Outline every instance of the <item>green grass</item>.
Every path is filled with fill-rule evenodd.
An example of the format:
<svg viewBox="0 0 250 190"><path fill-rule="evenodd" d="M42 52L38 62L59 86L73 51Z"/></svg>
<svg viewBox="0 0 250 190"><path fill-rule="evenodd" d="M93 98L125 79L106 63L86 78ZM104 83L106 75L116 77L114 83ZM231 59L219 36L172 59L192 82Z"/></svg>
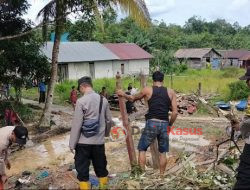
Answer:
<svg viewBox="0 0 250 190"><path fill-rule="evenodd" d="M202 85L202 95L211 94L218 94L217 100L227 100L230 96L230 92L229 85L230 83L238 81L238 78L243 75L245 71L244 69L230 68L231 69L219 70L211 70L207 69L199 70L194 70L190 69L185 72L180 76L173 76L173 89L178 92L185 93L190 93L197 92L198 84L201 83ZM54 103L57 104L65 105L69 99L71 89L72 85L77 86L77 81L63 81L65 82L56 85L54 99ZM96 92L100 92L102 87L105 86L109 95L113 94L115 91L116 80L114 78L110 79L105 78L103 79L97 79L93 81L94 89ZM38 100L39 95L36 87L31 89L22 91L23 97L34 100ZM136 88L140 88L140 82L139 78L131 78L127 77L122 79L123 87L125 91L129 83L132 83ZM171 86L170 76L166 76L164 84L167 88ZM150 77L148 80L148 85L152 85L152 80Z"/></svg>
<svg viewBox="0 0 250 190"><path fill-rule="evenodd" d="M228 85L233 82L238 81L238 78L243 75L245 71L243 69L229 68L231 69L219 70L211 70L207 69L199 70L188 70L181 75L183 76L174 76L173 79L173 89L179 92L186 93L198 92L197 91L199 82L200 84L201 82L202 94L218 94L220 95L219 99L223 99L224 100L228 99L229 93L230 95L230 90ZM170 86L171 82L170 81L170 77L168 76L165 80L165 84L166 86Z"/></svg>

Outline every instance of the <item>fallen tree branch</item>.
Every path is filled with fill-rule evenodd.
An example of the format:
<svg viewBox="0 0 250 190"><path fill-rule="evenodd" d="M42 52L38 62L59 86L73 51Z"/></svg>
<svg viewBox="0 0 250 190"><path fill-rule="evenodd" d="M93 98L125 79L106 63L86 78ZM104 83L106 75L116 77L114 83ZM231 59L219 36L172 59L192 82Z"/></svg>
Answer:
<svg viewBox="0 0 250 190"><path fill-rule="evenodd" d="M40 28L46 25L50 25L54 23L53 22L50 22L46 23L41 23L27 31L19 34L14 35L4 36L0 37L0 41L4 40L8 40L24 36L31 33L39 28Z"/></svg>

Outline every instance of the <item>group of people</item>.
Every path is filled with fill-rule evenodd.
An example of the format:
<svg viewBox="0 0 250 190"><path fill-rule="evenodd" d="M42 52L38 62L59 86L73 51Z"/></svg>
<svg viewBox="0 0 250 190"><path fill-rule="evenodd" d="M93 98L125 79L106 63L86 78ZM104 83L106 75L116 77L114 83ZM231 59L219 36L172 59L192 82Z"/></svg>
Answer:
<svg viewBox="0 0 250 190"><path fill-rule="evenodd" d="M70 149L74 156L79 184L81 190L85 190L90 189L89 174L90 163L92 162L96 175L99 179L99 185L101 189L107 189L108 183L107 159L105 153L105 137L109 136L110 130L113 124L109 104L105 96L105 90L101 93L96 93L93 89L93 84L90 77L82 77L78 82L78 90L83 96L77 99L77 92L73 93L75 104L75 110L71 130L69 144ZM143 99L148 103L148 111L145 116L146 120L145 128L142 133L138 145L138 149L139 153L138 162L142 170L145 170L146 158L146 152L149 146L157 139L158 143L160 166L160 176L163 178L167 162L166 154L169 150L169 137L167 131L168 126L172 126L177 118L177 108L176 95L173 90L163 86L164 74L159 71L153 72L153 85L142 89L139 93L132 95L120 90L116 92L118 96L123 97L131 102ZM0 129L0 190L3 189L3 186L7 179L5 168L10 169L11 166L8 160L8 149L11 144L15 142L24 145L28 137L28 131L25 127L17 126L8 126ZM241 156L236 183L234 189L250 189L250 137L248 137L244 150ZM240 123L234 124L235 131L249 126L250 120L250 98L249 96L247 112L245 119ZM250 88L250 69L248 69L246 74L239 79L245 80ZM76 90L75 87L71 89Z"/></svg>
<svg viewBox="0 0 250 190"><path fill-rule="evenodd" d="M94 92L91 78L87 77L83 77L78 82L78 87L83 96L77 100L71 131L69 145L71 150L75 155L75 164L78 174L78 178L81 190L90 189L89 176L89 168L91 161L99 181L100 188L106 189L108 184L108 179L107 162L105 152L104 137L109 135L110 130L112 126L112 118L108 102L106 98ZM145 116L146 120L146 124L139 141L138 146L139 155L138 162L142 170L145 170L146 158L146 152L148 148L157 138L158 142L158 149L160 154L159 158L160 162L160 176L164 177L167 161L166 154L169 150L169 137L167 131L168 126L172 126L177 118L177 108L176 93L171 89L163 87L164 74L158 71L155 71L152 76L153 82L153 86L143 88L139 93L132 95L121 90L117 90L117 95L124 98L128 101L133 102L144 99L148 105L148 111ZM241 156L238 170L237 181L233 189L250 189L250 137L248 136L244 150ZM240 123L234 124L234 130L246 130L246 128L250 128L250 95L248 101L248 106L244 120ZM246 73L240 80L245 80L250 89L250 69L249 67ZM131 90L130 86L127 90Z"/></svg>
<svg viewBox="0 0 250 190"><path fill-rule="evenodd" d="M105 152L104 137L108 136L113 123L111 113L107 99L104 96L94 92L91 77L84 77L78 80L78 89L84 95L77 100L71 130L69 146L71 150L75 155L75 165L78 175L77 177L80 182L80 189L90 189L89 176L89 168L91 161L99 181L100 188L106 189L108 184L108 177L107 162ZM177 117L177 109L176 96L173 90L163 87L164 74L158 71L153 74L153 87L146 87L137 94L131 95L121 90L117 91L118 96L125 97L128 101L132 102L143 99L148 102L149 110L146 116L146 125L138 144L139 155L138 162L141 168L145 171L146 157L146 151L153 141L157 138L160 155L160 173L163 177L167 162L166 154L169 150L169 140L167 132L167 127L173 125ZM171 115L169 120L169 111L172 111ZM131 90L130 87L127 89Z"/></svg>

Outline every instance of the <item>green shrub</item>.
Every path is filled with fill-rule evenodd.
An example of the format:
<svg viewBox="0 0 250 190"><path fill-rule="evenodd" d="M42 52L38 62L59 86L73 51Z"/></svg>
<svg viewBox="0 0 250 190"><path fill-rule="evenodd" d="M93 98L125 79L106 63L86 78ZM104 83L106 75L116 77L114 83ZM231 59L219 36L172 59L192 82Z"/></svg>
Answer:
<svg viewBox="0 0 250 190"><path fill-rule="evenodd" d="M188 70L188 68L187 64L180 64L178 65L177 65L175 70L176 74L179 74L184 72Z"/></svg>
<svg viewBox="0 0 250 190"><path fill-rule="evenodd" d="M58 99L59 98L61 103L63 103L68 100L70 99L70 93L72 89L72 86L75 86L77 89L77 83L78 82L74 81L67 80L62 83L60 83L55 86L55 92L57 97L58 95Z"/></svg>
<svg viewBox="0 0 250 190"><path fill-rule="evenodd" d="M228 99L231 100L236 100L247 99L247 98L250 93L250 91L245 82L246 81L235 81L237 82L230 83L229 86L230 91Z"/></svg>
<svg viewBox="0 0 250 190"><path fill-rule="evenodd" d="M223 69L223 72L222 77L227 78L238 78L245 72L243 71L245 70L234 67L231 67L229 68Z"/></svg>

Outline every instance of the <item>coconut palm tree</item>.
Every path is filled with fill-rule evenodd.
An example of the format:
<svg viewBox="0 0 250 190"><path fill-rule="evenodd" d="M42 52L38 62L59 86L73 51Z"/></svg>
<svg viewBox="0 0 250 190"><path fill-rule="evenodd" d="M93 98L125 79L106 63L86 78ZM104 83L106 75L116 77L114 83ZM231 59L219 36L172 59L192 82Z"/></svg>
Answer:
<svg viewBox="0 0 250 190"><path fill-rule="evenodd" d="M53 100L54 89L57 79L58 62L58 58L60 42L60 38L63 32L66 22L68 15L72 13L77 14L77 13L86 14L95 14L97 19L97 23L100 23L100 15L99 9L108 6L115 6L120 7L121 11L129 14L139 24L143 26L147 26L150 22L150 18L149 13L144 0L52 0L39 12L38 17L42 17L43 27L43 33L46 40L47 24L49 22L54 21L55 32L55 36L53 48L52 53L52 61L51 74L45 106L40 122L40 127L50 127L50 110Z"/></svg>

